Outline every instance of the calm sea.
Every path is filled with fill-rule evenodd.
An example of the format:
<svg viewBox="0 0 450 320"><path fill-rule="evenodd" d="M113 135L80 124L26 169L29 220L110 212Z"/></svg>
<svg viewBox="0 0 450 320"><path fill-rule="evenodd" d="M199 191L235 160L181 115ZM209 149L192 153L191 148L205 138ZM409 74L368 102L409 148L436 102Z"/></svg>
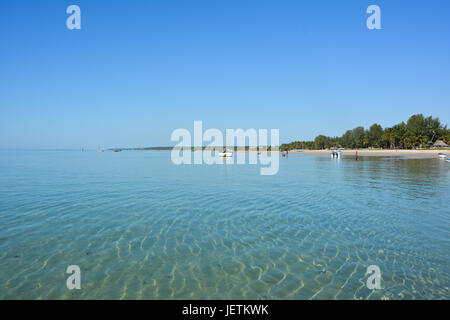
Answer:
<svg viewBox="0 0 450 320"><path fill-rule="evenodd" d="M279 174L261 177L258 165L173 165L167 151L82 152L78 151L0 151L0 299L414 299L449 299L450 273L450 164L440 160L410 160L399 158L363 157L357 162L352 158L333 160L326 156L289 155L287 159L281 157ZM79 265L81 272L81 290L68 290L66 285L68 265ZM366 287L367 269L371 265L379 266L381 273L381 290L371 290Z"/></svg>

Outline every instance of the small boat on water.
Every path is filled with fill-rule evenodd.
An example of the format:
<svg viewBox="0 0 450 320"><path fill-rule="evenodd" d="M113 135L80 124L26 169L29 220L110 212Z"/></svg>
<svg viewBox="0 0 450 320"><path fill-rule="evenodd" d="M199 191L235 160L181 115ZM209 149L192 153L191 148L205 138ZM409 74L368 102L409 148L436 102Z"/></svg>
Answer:
<svg viewBox="0 0 450 320"><path fill-rule="evenodd" d="M342 152L339 150L335 151L337 150L333 150L330 155L332 159L340 159L342 155Z"/></svg>
<svg viewBox="0 0 450 320"><path fill-rule="evenodd" d="M446 162L450 162L450 158L448 158L447 157Z"/></svg>
<svg viewBox="0 0 450 320"><path fill-rule="evenodd" d="M233 155L233 153L231 152L221 152L223 153L219 153L219 157L223 157L225 158L232 157Z"/></svg>
<svg viewBox="0 0 450 320"><path fill-rule="evenodd" d="M438 153L439 158L446 159L448 159L447 154L443 153Z"/></svg>
<svg viewBox="0 0 450 320"><path fill-rule="evenodd" d="M229 158L233 156L233 153L231 152L229 152L224 149L223 152L219 153L219 157Z"/></svg>

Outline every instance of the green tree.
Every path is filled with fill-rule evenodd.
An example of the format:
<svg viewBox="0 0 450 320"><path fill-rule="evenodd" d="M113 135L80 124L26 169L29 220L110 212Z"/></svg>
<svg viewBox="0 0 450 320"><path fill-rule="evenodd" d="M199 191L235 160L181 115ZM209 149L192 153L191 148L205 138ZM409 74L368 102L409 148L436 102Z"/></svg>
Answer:
<svg viewBox="0 0 450 320"><path fill-rule="evenodd" d="M342 136L341 140L341 144L346 148L353 148L354 146L353 132L351 130L347 130L343 136Z"/></svg>
<svg viewBox="0 0 450 320"><path fill-rule="evenodd" d="M365 135L364 127L360 126L361 127L355 127L357 128L353 129L352 134L354 141L354 148L362 148L364 145L364 133Z"/></svg>
<svg viewBox="0 0 450 320"><path fill-rule="evenodd" d="M408 147L408 143L406 135L407 132L406 125L403 121L402 123L396 125L392 127L391 134L391 148L403 148Z"/></svg>
<svg viewBox="0 0 450 320"><path fill-rule="evenodd" d="M369 140L369 145L372 147L380 147L383 145L382 140L383 133L383 129L380 125L375 123L370 128L368 132Z"/></svg>
<svg viewBox="0 0 450 320"><path fill-rule="evenodd" d="M324 149L329 147L329 141L327 137L323 135L320 135L316 137L314 141L314 145L316 149Z"/></svg>

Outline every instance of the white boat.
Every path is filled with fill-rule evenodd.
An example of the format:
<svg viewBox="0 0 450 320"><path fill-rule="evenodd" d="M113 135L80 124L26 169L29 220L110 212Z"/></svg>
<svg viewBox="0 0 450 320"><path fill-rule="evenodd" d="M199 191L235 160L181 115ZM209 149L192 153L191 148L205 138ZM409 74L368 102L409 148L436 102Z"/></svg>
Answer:
<svg viewBox="0 0 450 320"><path fill-rule="evenodd" d="M330 158L336 159L340 159L342 155L342 152L340 150L336 151L334 151L336 150L332 151L330 155L332 157Z"/></svg>
<svg viewBox="0 0 450 320"><path fill-rule="evenodd" d="M233 155L233 153L229 152L221 152L223 153L219 153L219 157L223 157L227 158L228 157L232 157Z"/></svg>
<svg viewBox="0 0 450 320"><path fill-rule="evenodd" d="M447 159L447 155L443 153L438 153L439 158L446 159Z"/></svg>

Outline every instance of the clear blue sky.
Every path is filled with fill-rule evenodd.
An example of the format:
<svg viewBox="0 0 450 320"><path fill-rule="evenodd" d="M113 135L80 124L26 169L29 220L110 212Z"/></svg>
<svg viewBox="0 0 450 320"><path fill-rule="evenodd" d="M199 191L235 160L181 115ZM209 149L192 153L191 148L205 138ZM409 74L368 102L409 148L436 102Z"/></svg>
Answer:
<svg viewBox="0 0 450 320"><path fill-rule="evenodd" d="M279 128L281 142L312 139L318 134L340 135L347 129L379 123L384 127L397 123L416 113L436 116L450 125L450 1L350 0L341 1L297 0L176 0L36 1L0 1L0 148L81 148L174 145L170 141L170 133L177 128L192 129L194 120L202 120L206 128ZM366 9L371 3L381 6L382 30L369 31L366 27ZM73 3L79 5L82 13L82 30L66 29L66 8Z"/></svg>

